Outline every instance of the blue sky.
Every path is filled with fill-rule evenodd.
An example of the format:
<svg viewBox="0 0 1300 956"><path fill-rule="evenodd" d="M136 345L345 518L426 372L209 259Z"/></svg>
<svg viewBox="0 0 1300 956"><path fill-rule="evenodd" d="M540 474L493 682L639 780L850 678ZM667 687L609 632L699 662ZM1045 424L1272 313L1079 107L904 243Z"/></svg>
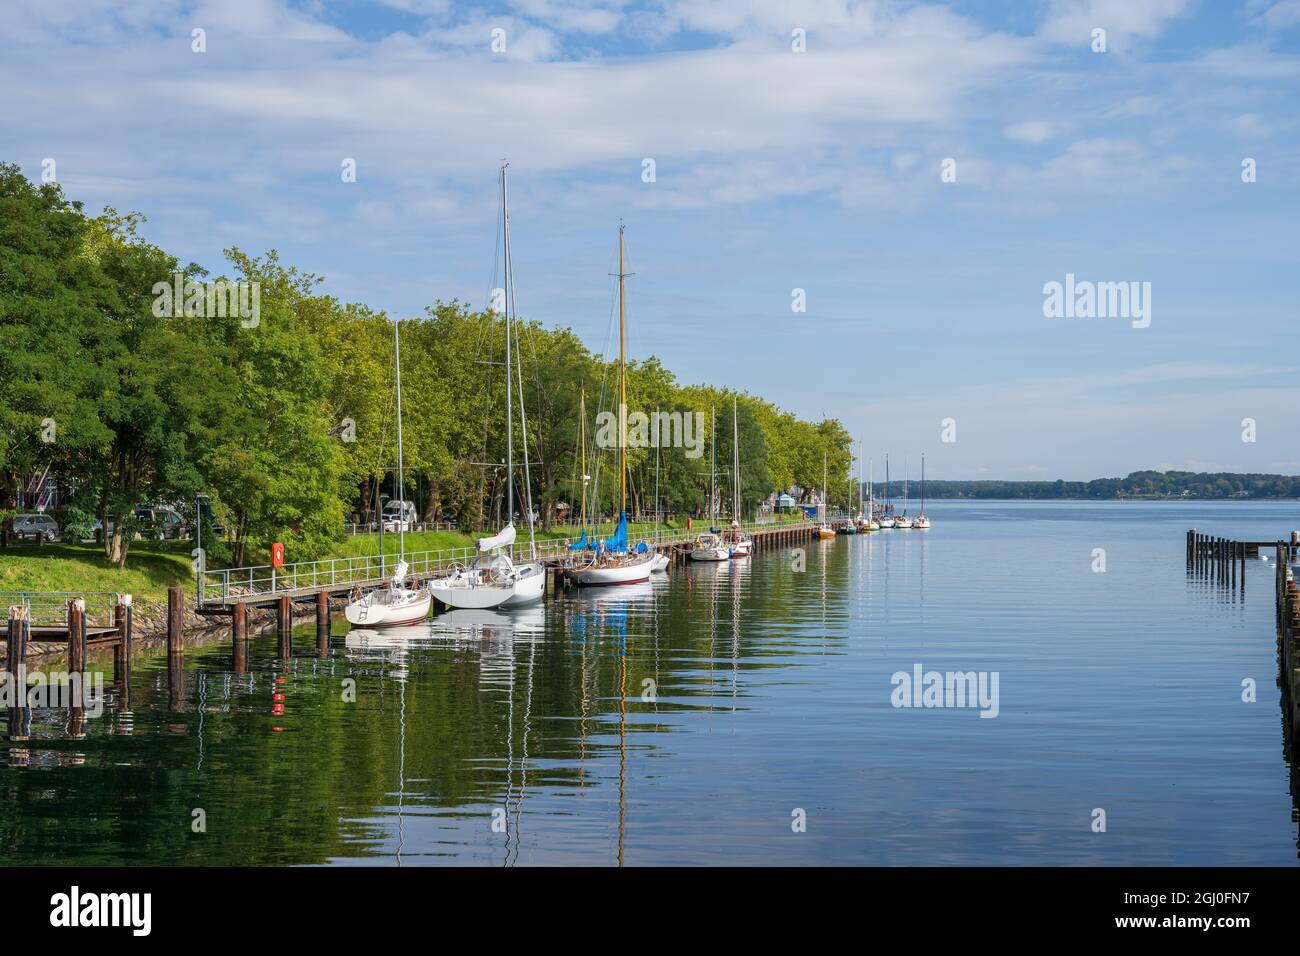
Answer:
<svg viewBox="0 0 1300 956"><path fill-rule="evenodd" d="M617 220L628 224L630 349L659 355L683 380L746 388L808 417L840 416L878 463L927 456L930 477L1088 478L1150 467L1300 472L1296 232L1300 217L1300 0L1061 0L928 3L881 0L626 3L613 0L294 2L287 0L10 0L0 23L0 83L11 92L0 120L0 156L38 179L46 157L73 198L148 215L147 235L181 257L219 270L222 248L234 244L324 275L332 294L409 316L437 298L484 304L493 275L497 162L509 156L516 278L521 312L547 323L570 325L598 350L607 338ZM1124 319L1045 319L1042 286L1066 277L1152 283L1151 327L1137 330ZM957 442L940 441L942 419L955 418ZM357 182L342 182L342 159L357 160ZM1242 159L1256 160L1257 182L1242 183ZM191 52L193 28L206 30L206 53ZM1257 420L1257 441L1240 441L1245 417ZM791 312L794 288L806 290L807 312ZM1106 30L1106 52L1092 52L1094 28ZM955 159L956 182L941 182L941 164ZM493 29L505 30L505 53L491 50ZM806 32L806 52L791 50L793 30ZM655 160L655 182L642 182L643 159Z"/></svg>

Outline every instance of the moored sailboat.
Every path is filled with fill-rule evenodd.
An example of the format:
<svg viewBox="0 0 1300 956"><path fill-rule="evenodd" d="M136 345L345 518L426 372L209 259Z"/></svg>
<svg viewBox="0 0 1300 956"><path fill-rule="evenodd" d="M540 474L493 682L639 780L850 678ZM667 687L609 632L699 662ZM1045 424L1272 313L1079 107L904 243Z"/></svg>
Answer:
<svg viewBox="0 0 1300 956"><path fill-rule="evenodd" d="M345 618L353 625L374 628L407 626L421 622L428 616L431 601L427 592L406 587L407 564L404 560L404 541L405 521L398 521L399 545L398 565L386 586L363 593L359 591L354 594L345 609ZM397 465L398 499L404 501L402 438L400 333L400 322L394 318L395 389L396 393L398 458Z"/></svg>
<svg viewBox="0 0 1300 956"><path fill-rule="evenodd" d="M480 539L477 544L479 554L468 567L456 566L448 573L428 582L429 594L449 608L480 609L523 606L541 600L545 590L544 567L536 559L516 565L510 556L517 534L513 523L514 501L513 427L514 377L523 374L512 329L515 319L513 276L508 213L507 164L503 163L500 174L502 217L504 292L503 310L505 331L506 451L505 467L506 505L506 526L495 535ZM518 396L524 447L523 505L528 521L530 556L536 558L527 445L527 423L520 382Z"/></svg>
<svg viewBox="0 0 1300 956"><path fill-rule="evenodd" d="M628 548L626 498L627 494L626 359L625 273L624 268L624 226L619 224L619 254L618 285L620 342L618 435L619 457L619 523L614 536L591 549L575 550L566 565L565 574L571 582L580 586L604 586L640 583L649 579L659 556L643 542L632 548Z"/></svg>

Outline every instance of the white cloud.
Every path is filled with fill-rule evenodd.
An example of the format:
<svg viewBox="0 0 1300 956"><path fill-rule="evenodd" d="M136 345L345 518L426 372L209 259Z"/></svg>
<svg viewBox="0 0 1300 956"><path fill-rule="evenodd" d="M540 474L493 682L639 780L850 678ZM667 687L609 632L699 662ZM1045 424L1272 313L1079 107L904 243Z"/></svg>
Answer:
<svg viewBox="0 0 1300 956"><path fill-rule="evenodd" d="M1106 30L1108 51L1124 51L1130 48L1134 39L1150 39L1160 35L1171 21L1187 13L1192 8L1188 0L1053 0L1038 33L1042 38L1059 43L1078 46L1082 51L1090 48L1092 30L1099 27Z"/></svg>
<svg viewBox="0 0 1300 956"><path fill-rule="evenodd" d="M1029 144L1040 144L1058 135L1058 131L1056 125L1050 122L1041 120L1027 120L1007 125L1003 131L1005 136L1013 140Z"/></svg>

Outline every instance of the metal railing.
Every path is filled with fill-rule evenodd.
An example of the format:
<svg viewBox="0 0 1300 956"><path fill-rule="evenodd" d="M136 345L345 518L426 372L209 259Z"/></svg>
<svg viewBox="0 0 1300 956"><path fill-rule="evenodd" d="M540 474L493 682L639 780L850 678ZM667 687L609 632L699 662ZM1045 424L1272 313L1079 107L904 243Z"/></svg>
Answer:
<svg viewBox="0 0 1300 956"><path fill-rule="evenodd" d="M397 554L343 557L287 564L277 569L269 565L200 571L198 592L201 605L225 606L233 600L256 598L270 595L291 597L324 589L376 586L387 580L398 564ZM456 565L467 565L481 554L475 546L408 552L401 557L408 564L408 576L425 577L449 571ZM540 539L534 551L525 543L516 542L507 552L515 563L531 560L547 561L563 557L580 538ZM701 531L707 530L707 522L701 522L701 528L689 531L683 529L629 530L629 541L638 543L643 541L653 548L692 542ZM773 531L774 525L745 522L741 529L748 533ZM802 521L775 526L783 531L813 526L815 522ZM588 540L598 540L603 534Z"/></svg>
<svg viewBox="0 0 1300 956"><path fill-rule="evenodd" d="M122 600L122 595L116 592L58 592L0 591L0 615L9 607L21 605L28 609L28 618L32 626L68 627L68 603L79 598L85 601L86 624L94 626L108 626L114 622L115 609Z"/></svg>

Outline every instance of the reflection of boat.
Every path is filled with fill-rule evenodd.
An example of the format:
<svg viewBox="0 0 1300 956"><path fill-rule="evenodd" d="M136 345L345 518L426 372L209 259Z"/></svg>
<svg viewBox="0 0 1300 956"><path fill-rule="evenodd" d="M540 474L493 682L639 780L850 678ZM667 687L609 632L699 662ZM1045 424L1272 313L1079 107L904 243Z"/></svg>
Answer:
<svg viewBox="0 0 1300 956"><path fill-rule="evenodd" d="M429 633L427 626L398 626L386 627L381 630L364 627L353 627L345 637L345 647L350 650L389 650L403 648L414 642L428 637Z"/></svg>
<svg viewBox="0 0 1300 956"><path fill-rule="evenodd" d="M545 610L542 604L536 603L531 605L508 610L460 608L451 610L435 616L427 633L434 638L463 637L486 639L505 639L528 635L541 635L545 626Z"/></svg>
<svg viewBox="0 0 1300 956"><path fill-rule="evenodd" d="M513 522L514 506L513 433L513 374L518 358L517 342L512 345L513 324L516 320L508 212L506 167L503 163L501 171L501 194L504 288L503 314L505 333L506 451L505 465L506 525L497 535L478 540L479 557L467 568L457 567L450 573L429 582L428 589L435 598L450 608L484 608L521 605L540 601L545 591L544 567L536 559L516 566L510 557L516 534ZM523 506L528 519L530 557L536 558L527 444L528 430L521 392L519 409L524 443L523 466ZM489 551L494 556L483 564Z"/></svg>

